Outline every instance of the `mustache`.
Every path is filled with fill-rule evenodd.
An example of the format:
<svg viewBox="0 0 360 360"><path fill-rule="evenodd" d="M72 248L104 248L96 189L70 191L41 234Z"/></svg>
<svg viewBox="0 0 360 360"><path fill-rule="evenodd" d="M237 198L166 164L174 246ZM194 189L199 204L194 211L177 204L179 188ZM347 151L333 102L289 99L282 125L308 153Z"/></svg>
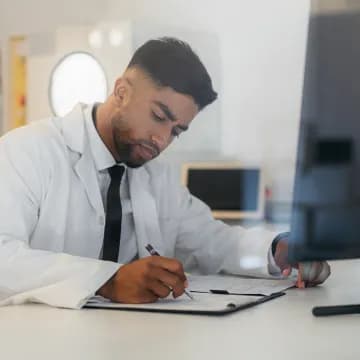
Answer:
<svg viewBox="0 0 360 360"><path fill-rule="evenodd" d="M158 156L160 153L160 148L154 143L150 141L146 140L138 140L140 141L136 141L134 144L140 145L148 148L153 152L155 156Z"/></svg>

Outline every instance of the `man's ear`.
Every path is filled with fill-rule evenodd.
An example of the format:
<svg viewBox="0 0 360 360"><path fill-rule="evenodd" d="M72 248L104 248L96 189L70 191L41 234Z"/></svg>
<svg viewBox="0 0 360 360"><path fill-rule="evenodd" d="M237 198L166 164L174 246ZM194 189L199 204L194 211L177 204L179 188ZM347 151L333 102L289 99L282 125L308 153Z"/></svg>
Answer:
<svg viewBox="0 0 360 360"><path fill-rule="evenodd" d="M119 106L123 107L127 105L128 104L130 99L131 93L130 85L128 83L124 78L121 77L116 80L114 87L114 91L113 94L116 102Z"/></svg>

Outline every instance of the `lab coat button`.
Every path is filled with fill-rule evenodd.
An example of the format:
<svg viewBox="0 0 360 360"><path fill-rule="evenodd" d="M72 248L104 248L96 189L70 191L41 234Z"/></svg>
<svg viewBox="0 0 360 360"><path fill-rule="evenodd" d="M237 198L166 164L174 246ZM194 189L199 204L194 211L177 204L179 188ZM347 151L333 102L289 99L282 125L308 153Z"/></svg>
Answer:
<svg viewBox="0 0 360 360"><path fill-rule="evenodd" d="M99 216L98 220L99 218L99 223L100 225L104 225L105 224L105 220L104 216Z"/></svg>

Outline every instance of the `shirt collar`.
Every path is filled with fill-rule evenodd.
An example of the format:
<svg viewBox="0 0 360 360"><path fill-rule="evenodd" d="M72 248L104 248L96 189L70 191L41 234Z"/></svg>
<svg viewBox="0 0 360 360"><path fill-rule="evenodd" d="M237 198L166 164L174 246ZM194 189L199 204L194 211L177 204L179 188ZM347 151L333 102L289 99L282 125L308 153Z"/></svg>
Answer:
<svg viewBox="0 0 360 360"><path fill-rule="evenodd" d="M105 170L117 164L114 158L102 140L95 126L92 116L92 110L95 105L91 105L93 106L88 106L84 112L85 118L85 122L89 140L90 147L92 152L95 165L98 171ZM120 164L125 166L125 170L126 168L125 164Z"/></svg>

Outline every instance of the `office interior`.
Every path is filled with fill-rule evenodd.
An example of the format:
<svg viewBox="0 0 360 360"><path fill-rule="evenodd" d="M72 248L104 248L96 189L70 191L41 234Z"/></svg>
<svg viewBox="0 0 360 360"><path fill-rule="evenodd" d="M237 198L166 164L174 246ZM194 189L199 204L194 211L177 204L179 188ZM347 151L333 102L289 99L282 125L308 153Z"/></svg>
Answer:
<svg viewBox="0 0 360 360"><path fill-rule="evenodd" d="M165 1L81 1L48 2L39 0L29 3L18 1L2 1L0 5L1 83L1 105L0 128L3 133L23 123L29 123L54 115L54 107L50 99L53 73L55 68L66 55L76 52L87 52L97 60L105 74L105 89L95 91L99 102L111 92L115 81L125 68L134 50L148 39L163 36L174 36L189 42L207 67L219 96L217 101L198 115L188 132L175 141L164 153L165 160L171 162L180 175L182 164L195 161L229 163L236 162L239 166L260 168L263 176L263 210L259 220L285 224L289 222L295 165L298 126L300 115L308 20L310 9L310 0L291 2L281 0L253 2L243 1L209 2L200 0L195 2ZM14 75L14 53L21 57L25 63ZM18 75L24 80L15 80Z"/></svg>
<svg viewBox="0 0 360 360"><path fill-rule="evenodd" d="M188 42L199 55L211 75L215 89L219 94L218 100L198 115L190 129L172 144L161 157L172 164L180 179L184 163L197 163L261 169L263 179L261 211L257 217L247 216L223 219L230 224L263 225L279 231L288 230L290 222L300 120L309 16L313 14L342 12L344 8L360 9L360 0L319 0L315 3L309 0L225 0L221 1L197 0L82 0L44 1L0 0L0 135L20 126L54 115L54 104L51 99L54 71L68 54L90 54L96 61L103 88L97 89L98 102L111 93L114 82L125 68L134 50L148 39L163 36L175 36ZM314 359L359 359L359 351L356 346L357 317L313 318L311 308L316 305L360 303L360 296L358 264L356 260L334 264L331 276L325 285L310 289L289 291L286 296L255 308L222 318L138 312L76 311L34 305L2 308L0 333L2 352L7 359L62 359L66 358L91 359L159 359L170 356L174 359L237 359L243 356L247 359Z"/></svg>

